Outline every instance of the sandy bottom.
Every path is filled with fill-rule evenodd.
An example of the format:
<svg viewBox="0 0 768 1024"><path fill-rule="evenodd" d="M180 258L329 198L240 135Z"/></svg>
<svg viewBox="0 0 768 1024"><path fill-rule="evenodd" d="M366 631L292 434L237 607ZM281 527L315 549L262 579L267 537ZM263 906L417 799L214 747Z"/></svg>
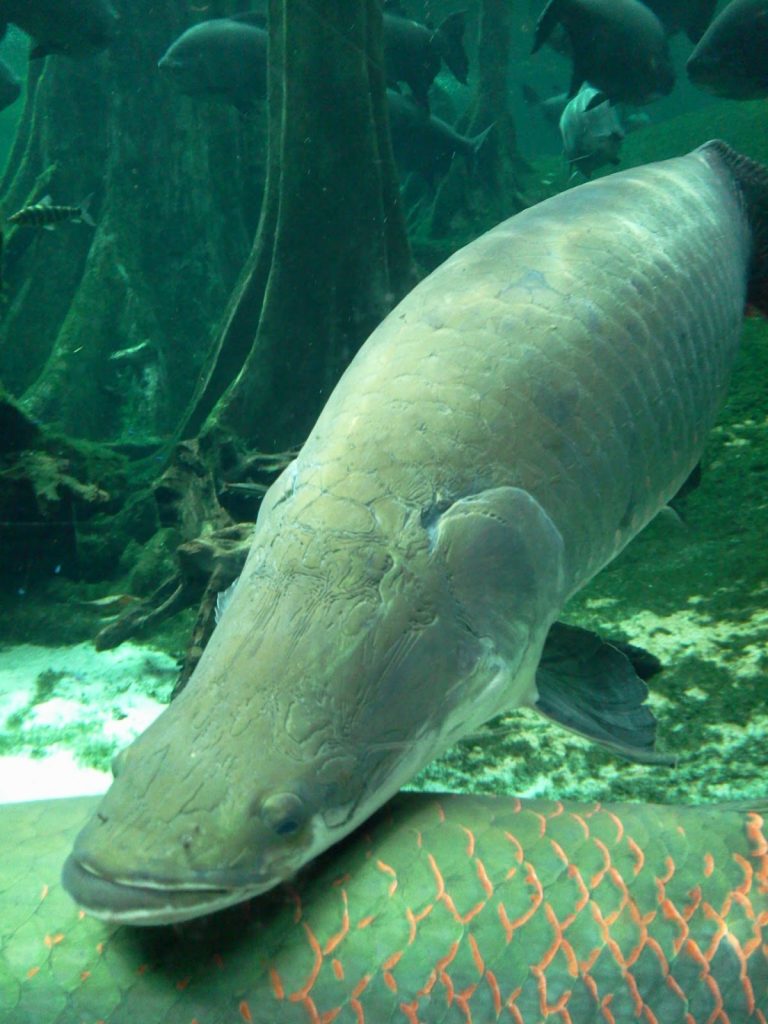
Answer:
<svg viewBox="0 0 768 1024"><path fill-rule="evenodd" d="M84 643L69 647L15 646L0 649L0 803L99 793L109 787L111 757L154 721L168 699L178 670L173 658L155 649L126 643L116 650L97 653L91 644Z"/></svg>

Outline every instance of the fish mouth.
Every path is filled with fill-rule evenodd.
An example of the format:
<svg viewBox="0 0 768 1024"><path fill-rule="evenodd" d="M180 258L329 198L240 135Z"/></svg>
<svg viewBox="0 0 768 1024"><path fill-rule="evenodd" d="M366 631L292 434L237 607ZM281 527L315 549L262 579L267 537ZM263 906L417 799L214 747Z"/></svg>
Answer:
<svg viewBox="0 0 768 1024"><path fill-rule="evenodd" d="M73 900L91 915L109 923L142 926L154 926L178 923L209 914L263 893L274 886L280 880L272 878L239 887L218 887L193 884L174 885L143 878L122 880L109 878L70 855L65 862L62 871L62 884Z"/></svg>

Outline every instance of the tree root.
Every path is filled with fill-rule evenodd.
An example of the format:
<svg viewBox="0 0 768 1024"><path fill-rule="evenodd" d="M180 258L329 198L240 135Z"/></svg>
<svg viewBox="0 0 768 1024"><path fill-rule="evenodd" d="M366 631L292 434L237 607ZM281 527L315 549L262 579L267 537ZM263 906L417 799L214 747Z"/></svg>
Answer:
<svg viewBox="0 0 768 1024"><path fill-rule="evenodd" d="M217 597L238 578L246 559L255 523L239 523L215 531L205 537L185 542L177 548L178 571L168 578L147 598L129 608L97 634L93 644L99 651L113 648L199 601L198 613L180 675L173 692L174 697L183 688L200 658L215 625Z"/></svg>

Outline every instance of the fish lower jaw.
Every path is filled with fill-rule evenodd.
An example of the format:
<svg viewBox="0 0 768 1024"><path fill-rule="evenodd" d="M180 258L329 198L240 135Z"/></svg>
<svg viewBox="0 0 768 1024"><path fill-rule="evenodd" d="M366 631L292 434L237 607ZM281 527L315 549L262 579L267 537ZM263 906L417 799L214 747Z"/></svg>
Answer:
<svg viewBox="0 0 768 1024"><path fill-rule="evenodd" d="M247 886L221 889L185 883L173 886L148 880L107 878L70 856L65 863L62 873L62 883L69 894L89 915L109 923L139 926L158 926L179 923L213 913L249 899L273 888L282 880L277 878Z"/></svg>

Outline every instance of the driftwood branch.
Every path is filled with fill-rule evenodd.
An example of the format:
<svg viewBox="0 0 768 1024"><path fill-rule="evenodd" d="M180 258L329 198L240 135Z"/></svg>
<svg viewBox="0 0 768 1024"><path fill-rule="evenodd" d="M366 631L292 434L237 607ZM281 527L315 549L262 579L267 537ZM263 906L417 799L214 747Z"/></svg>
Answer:
<svg viewBox="0 0 768 1024"><path fill-rule="evenodd" d="M183 543L177 550L178 569L147 598L129 608L97 634L94 643L97 650L110 649L152 627L187 607L199 602L198 613L179 679L174 690L174 696L183 688L199 659L215 625L217 597L238 578L247 556L255 523L239 523L217 530L207 536Z"/></svg>

